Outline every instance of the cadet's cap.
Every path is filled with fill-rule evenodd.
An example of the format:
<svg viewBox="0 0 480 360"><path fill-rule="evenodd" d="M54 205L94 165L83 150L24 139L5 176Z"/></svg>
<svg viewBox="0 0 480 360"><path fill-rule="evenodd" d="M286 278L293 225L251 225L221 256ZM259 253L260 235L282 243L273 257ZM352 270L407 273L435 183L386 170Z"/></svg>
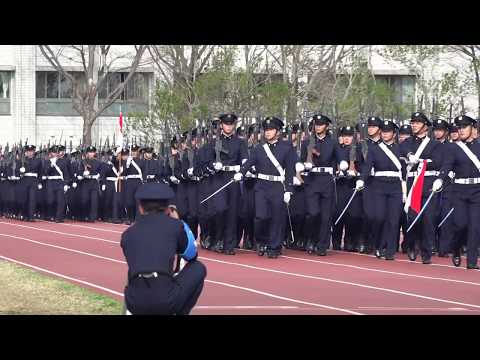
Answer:
<svg viewBox="0 0 480 360"><path fill-rule="evenodd" d="M34 145L25 145L24 148L25 151L31 151L36 149L36 146Z"/></svg>
<svg viewBox="0 0 480 360"><path fill-rule="evenodd" d="M431 123L429 119L428 119L426 115L420 112L413 112L411 116L410 122L421 122L427 125L427 126L431 126Z"/></svg>
<svg viewBox="0 0 480 360"><path fill-rule="evenodd" d="M86 149L87 154L89 152L95 152L98 150L94 147L96 146L88 146ZM58 147L57 150L58 152Z"/></svg>
<svg viewBox="0 0 480 360"><path fill-rule="evenodd" d="M139 187L135 194L135 200L170 200L175 196L173 191L168 185L161 183L145 183Z"/></svg>
<svg viewBox="0 0 480 360"><path fill-rule="evenodd" d="M368 116L367 125L369 126L373 126L382 127L383 122L381 118L376 116L370 116L369 118Z"/></svg>
<svg viewBox="0 0 480 360"><path fill-rule="evenodd" d="M398 127L393 121L389 120L385 120L382 124L381 127L381 131L387 132L388 131L394 131L398 129Z"/></svg>
<svg viewBox="0 0 480 360"><path fill-rule="evenodd" d="M281 130L284 125L283 121L276 117L268 117L262 122L262 126L264 130L270 129L274 129Z"/></svg>
<svg viewBox="0 0 480 360"><path fill-rule="evenodd" d="M447 121L440 119L438 119L434 121L433 126L434 129L439 129L448 130L448 125Z"/></svg>
<svg viewBox="0 0 480 360"><path fill-rule="evenodd" d="M227 114L223 114L219 116L220 121L223 123L228 124L232 124L237 120L237 116L235 114L231 113Z"/></svg>
<svg viewBox="0 0 480 360"><path fill-rule="evenodd" d="M313 123L316 125L322 125L326 124L331 123L331 121L328 117L324 115L318 114L319 115L314 115L312 118Z"/></svg>
<svg viewBox="0 0 480 360"><path fill-rule="evenodd" d="M406 134L411 135L413 134L411 126L407 124L403 125L402 125L399 130L399 134Z"/></svg>
<svg viewBox="0 0 480 360"><path fill-rule="evenodd" d="M351 126L345 126L340 129L340 135L343 136L353 136L355 131L354 132L354 128Z"/></svg>
<svg viewBox="0 0 480 360"><path fill-rule="evenodd" d="M457 127L471 125L475 125L477 121L470 117L465 115L460 115L462 116L457 116L454 120L454 122Z"/></svg>

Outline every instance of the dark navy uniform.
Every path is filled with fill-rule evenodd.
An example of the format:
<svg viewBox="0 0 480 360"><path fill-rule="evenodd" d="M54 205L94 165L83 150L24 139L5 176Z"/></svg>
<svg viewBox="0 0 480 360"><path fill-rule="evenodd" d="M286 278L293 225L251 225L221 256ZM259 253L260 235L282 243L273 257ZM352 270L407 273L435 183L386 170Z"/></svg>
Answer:
<svg viewBox="0 0 480 360"><path fill-rule="evenodd" d="M244 176L253 165L256 171L255 194L255 238L260 247L265 246L268 257L277 257L280 253L283 239L285 238L286 221L286 207L284 203L284 193L293 194L293 178L295 175L296 154L292 146L287 142L280 140L274 142L257 145L251 152L248 160L242 167L240 171ZM275 128L278 132L283 127L283 123L279 118L267 118L262 124L265 130ZM264 146L267 146L280 165L282 174L278 170L268 156ZM263 255L263 249L259 249L259 255Z"/></svg>
<svg viewBox="0 0 480 360"><path fill-rule="evenodd" d="M43 171L43 175L46 176L46 201L48 212L47 217L58 222L63 222L65 217L65 209L66 203L65 198L65 194L68 190L71 176L69 172L69 166L68 161L65 157L59 158L55 156L48 161ZM52 149L55 153L60 149Z"/></svg>
<svg viewBox="0 0 480 360"><path fill-rule="evenodd" d="M90 222L96 221L98 217L98 209L100 186L102 167L101 162L96 159L84 159L79 165L79 175L76 177L81 180L80 189L80 205L85 212L84 214L84 220ZM91 146L86 149L86 153L92 152L96 152L96 147Z"/></svg>
<svg viewBox="0 0 480 360"><path fill-rule="evenodd" d="M480 171L460 145L464 146L468 149L478 158L480 158L480 143L475 139L456 143L451 145L445 157L440 176L444 184L449 179L448 175L451 170L455 173L455 177L453 185L453 190L456 194L453 198L453 229L455 236L453 245L454 259L454 263L458 266L460 262L461 233L466 231L467 237L467 268L473 268L477 269L480 224L478 220L480 215ZM475 125L475 120L467 116L460 116L455 119L455 124L460 127Z"/></svg>
<svg viewBox="0 0 480 360"><path fill-rule="evenodd" d="M229 254L234 254L234 248L236 244L237 230L237 222L240 191L239 183L232 184L209 200L213 202L215 211L215 242L217 251ZM213 185L212 192L224 185L231 180L234 174L240 170L240 166L248 157L247 146L245 141L239 138L234 134L227 136L222 132L219 139L220 149L216 149L216 143L209 146L207 156L209 160L210 167L217 171L213 176ZM237 118L234 114L225 114L220 117L220 121L227 124L233 124Z"/></svg>
<svg viewBox="0 0 480 360"><path fill-rule="evenodd" d="M310 136L314 136L312 162L308 164L308 150L310 139L303 140L301 151L301 160L304 164L307 172L304 178L306 205L306 221L305 225L307 233L307 251L311 253L316 250L317 255L325 256L330 244L332 219L335 203L335 192L334 171L337 167L338 159L338 150L337 143L329 135L325 135L322 139L315 135ZM311 123L313 133L314 131L314 124L319 125L331 123L331 121L328 117L321 115L315 115ZM312 166L311 170L308 166Z"/></svg>
<svg viewBox="0 0 480 360"><path fill-rule="evenodd" d="M135 221L136 216L137 206L135 199L135 193L140 186L143 182L143 160L138 157L133 158L129 157L126 164L125 176L126 182L126 189L125 189L127 216L130 223ZM132 146L132 151L136 151L140 148L136 145Z"/></svg>
<svg viewBox="0 0 480 360"><path fill-rule="evenodd" d="M20 206L20 211L22 217L29 221L33 221L34 215L36 211L36 196L38 188L38 179L42 172L42 167L41 160L37 158L25 158L23 162L18 161L17 166L19 170L20 179L17 186L19 198L18 199ZM35 146L31 145L25 147L25 151L30 151L35 150Z"/></svg>
<svg viewBox="0 0 480 360"><path fill-rule="evenodd" d="M397 246L397 236L402 208L402 181L405 177L406 170L405 163L400 161L400 149L398 144L394 143L390 144L386 144L382 142L377 146L373 146L369 148L368 155L361 173L361 179L365 184L370 177L374 178L367 186L371 187L371 191L369 194L372 198L373 205L371 211L373 211L371 222L373 238L377 257L380 257L385 250L385 258L393 261ZM394 131L397 127L392 121L385 121L382 125L382 131ZM393 154L399 164L400 170L382 149L381 146L386 146Z"/></svg>
<svg viewBox="0 0 480 360"><path fill-rule="evenodd" d="M125 218L125 210L122 201L122 192L124 194L125 182L123 173L127 162L117 158L120 156L128 154L127 148L122 150L119 150L120 154L112 155L110 159L104 164L104 194L105 204L104 213L107 220L115 223L119 223Z"/></svg>
<svg viewBox="0 0 480 360"><path fill-rule="evenodd" d="M425 202L431 193L433 181L438 177L442 162L443 155L441 143L433 139L428 140L426 137L421 138L414 135L403 142L400 146L401 156L408 159L409 156L416 154L423 141L428 141L423 151L418 155L418 159L413 159L415 163L409 162L407 166L407 188L410 193L415 177L419 170L419 164L426 160L427 164L423 183L422 200L422 207ZM438 214L437 214L440 196L434 196L425 210L422 216L416 223L406 236L407 247L409 252L409 259L415 260L416 255L412 253L417 245L420 248L422 260L429 264L435 240L437 222ZM421 122L428 126L432 124L425 115L419 112L412 113L411 122ZM415 219L416 214L407 215L409 224Z"/></svg>
<svg viewBox="0 0 480 360"><path fill-rule="evenodd" d="M205 266L197 260L197 253L192 233L187 234L188 229L183 222L169 217L164 213L151 213L153 214L140 215L135 223L122 234L121 246L128 265L128 283L125 289L125 301L127 309L134 314L176 314L180 315L189 314L196 303L202 291L206 272ZM166 185L162 183L148 183L139 188L136 194L136 201L149 200L167 200L173 197L173 191ZM173 268L176 254L189 262L175 277Z"/></svg>

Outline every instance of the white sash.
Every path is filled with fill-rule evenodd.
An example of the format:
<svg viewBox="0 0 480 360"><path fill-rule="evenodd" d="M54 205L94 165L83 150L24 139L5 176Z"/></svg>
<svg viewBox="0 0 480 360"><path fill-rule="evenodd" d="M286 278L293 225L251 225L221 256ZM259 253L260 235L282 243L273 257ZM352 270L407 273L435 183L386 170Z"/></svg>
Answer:
<svg viewBox="0 0 480 360"><path fill-rule="evenodd" d="M267 156L272 163L275 167L281 176L285 177L285 172L283 168L280 165L278 161L273 154L270 149L267 143L266 142L263 146Z"/></svg>
<svg viewBox="0 0 480 360"><path fill-rule="evenodd" d="M382 142L382 143L379 144L379 146L384 152L387 156L394 164L397 168L400 173L400 179L401 177L401 165L399 160L393 152L388 148L386 144Z"/></svg>
<svg viewBox="0 0 480 360"><path fill-rule="evenodd" d="M131 163L135 168L138 172L141 178L142 179L143 179L143 175L141 170L139 166L136 163L134 159L132 159Z"/></svg>
<svg viewBox="0 0 480 360"><path fill-rule="evenodd" d="M430 140L430 139L427 135L422 141L422 142L419 147L415 153L415 157L418 158L420 158L420 156L428 144Z"/></svg>
<svg viewBox="0 0 480 360"><path fill-rule="evenodd" d="M115 187L115 191L118 192L118 183L120 179L119 178L123 172L123 170L121 166L120 167L120 171L117 171L117 170L111 161L108 161L108 164L113 166L111 168L114 173L116 176L116 180L114 182Z"/></svg>
<svg viewBox="0 0 480 360"><path fill-rule="evenodd" d="M466 144L461 141L458 141L457 144L465 153L468 157L473 163L480 173L480 162L478 158L466 145Z"/></svg>
<svg viewBox="0 0 480 360"><path fill-rule="evenodd" d="M59 174L61 176L62 180L64 180L63 173L60 168L55 164L57 163L52 163L53 166Z"/></svg>

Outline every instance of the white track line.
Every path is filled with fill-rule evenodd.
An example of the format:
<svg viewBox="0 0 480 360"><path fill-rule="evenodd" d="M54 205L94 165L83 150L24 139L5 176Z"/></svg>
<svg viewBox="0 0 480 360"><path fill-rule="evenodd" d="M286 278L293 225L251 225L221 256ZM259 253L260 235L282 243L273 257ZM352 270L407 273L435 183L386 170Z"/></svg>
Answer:
<svg viewBox="0 0 480 360"><path fill-rule="evenodd" d="M298 277L330 282L337 283L359 287L401 295L418 298L452 304L464 306L472 307L480 309L480 305L464 303L455 301L431 297L419 294L401 291L392 289L373 286L351 282L346 281L338 280L315 276L300 274L265 268L259 267L238 263L229 262L220 260L207 258L203 257L199 257L199 259L238 266L252 269L276 273Z"/></svg>
<svg viewBox="0 0 480 360"><path fill-rule="evenodd" d="M320 277L281 271L272 269L264 268L238 263L224 261L202 257L198 258L216 262L264 271L299 277L344 284L354 286L366 288L413 297L436 301L477 308L480 308L480 305L470 304L426 296L418 294L400 291L392 289L378 287L362 284L338 280ZM4 236L21 239L42 245L53 247L89 256L97 257L102 259L126 264L126 262L89 253L58 246L44 243L29 239L6 234L0 234L0 236Z"/></svg>
<svg viewBox="0 0 480 360"><path fill-rule="evenodd" d="M84 238L101 241L116 244L118 245L121 242L95 237L94 237L83 235L68 233L58 231L47 229L24 225L17 224L5 222L0 222L0 224L4 224L12 226L16 226L18 227L25 228L47 232L54 233L62 235L77 237Z"/></svg>
<svg viewBox="0 0 480 360"><path fill-rule="evenodd" d="M109 232L120 234L124 233L123 232L123 231L112 230L108 229L103 229L89 226L76 224L66 223L53 223L48 221L42 220L37 220L37 222L66 226L83 228L88 229L100 231Z"/></svg>
<svg viewBox="0 0 480 360"><path fill-rule="evenodd" d="M329 306L316 303L313 303L299 300L285 297L276 295L271 293L261 291L245 287L235 285L227 283L209 280L206 280L206 282L222 285L233 288L240 289L250 292L263 295L277 299L288 301L301 304L333 310L355 315L364 315L364 314L346 309L334 307Z"/></svg>
<svg viewBox="0 0 480 360"><path fill-rule="evenodd" d="M103 290L110 293L120 296L124 297L123 293L118 292L111 289L100 286L92 283L75 278L55 272L46 269L33 265L22 262L5 256L0 255L0 258L15 263L34 269L43 272L50 274L69 280L86 285L99 289Z"/></svg>
<svg viewBox="0 0 480 360"><path fill-rule="evenodd" d="M72 249L64 247L51 244L45 243L30 239L13 235L5 234L0 233L0 236L8 237L16 239L18 239L30 242L41 245L55 248L63 250L80 254L94 257L110 261L125 264L127 263L124 261L119 260L90 253Z"/></svg>
<svg viewBox="0 0 480 360"><path fill-rule="evenodd" d="M253 305L239 306L212 306L200 305L195 307L195 309L200 309L198 310L207 309L300 309L300 307L296 306L257 306Z"/></svg>

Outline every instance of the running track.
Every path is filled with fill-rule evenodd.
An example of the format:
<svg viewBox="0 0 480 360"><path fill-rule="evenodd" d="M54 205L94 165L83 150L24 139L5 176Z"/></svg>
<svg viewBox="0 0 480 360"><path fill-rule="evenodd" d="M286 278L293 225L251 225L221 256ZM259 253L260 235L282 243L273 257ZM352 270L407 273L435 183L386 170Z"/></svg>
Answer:
<svg viewBox="0 0 480 360"><path fill-rule="evenodd" d="M424 265L419 262L410 262L405 255L397 255L397 261L380 260L371 255L332 251L325 257L309 256L304 252L288 250L278 259L259 257L252 251L238 250L236 256L228 256L200 250L199 258L207 266L208 274L204 290L192 314L313 314L317 315L378 314L480 314L480 271L465 269L465 258L461 268L454 268L449 258L433 257L434 265ZM58 224L41 221L30 223L0 219L0 259L7 260L68 281L122 301L127 267L119 244L121 232L128 226L103 223L68 223Z"/></svg>

